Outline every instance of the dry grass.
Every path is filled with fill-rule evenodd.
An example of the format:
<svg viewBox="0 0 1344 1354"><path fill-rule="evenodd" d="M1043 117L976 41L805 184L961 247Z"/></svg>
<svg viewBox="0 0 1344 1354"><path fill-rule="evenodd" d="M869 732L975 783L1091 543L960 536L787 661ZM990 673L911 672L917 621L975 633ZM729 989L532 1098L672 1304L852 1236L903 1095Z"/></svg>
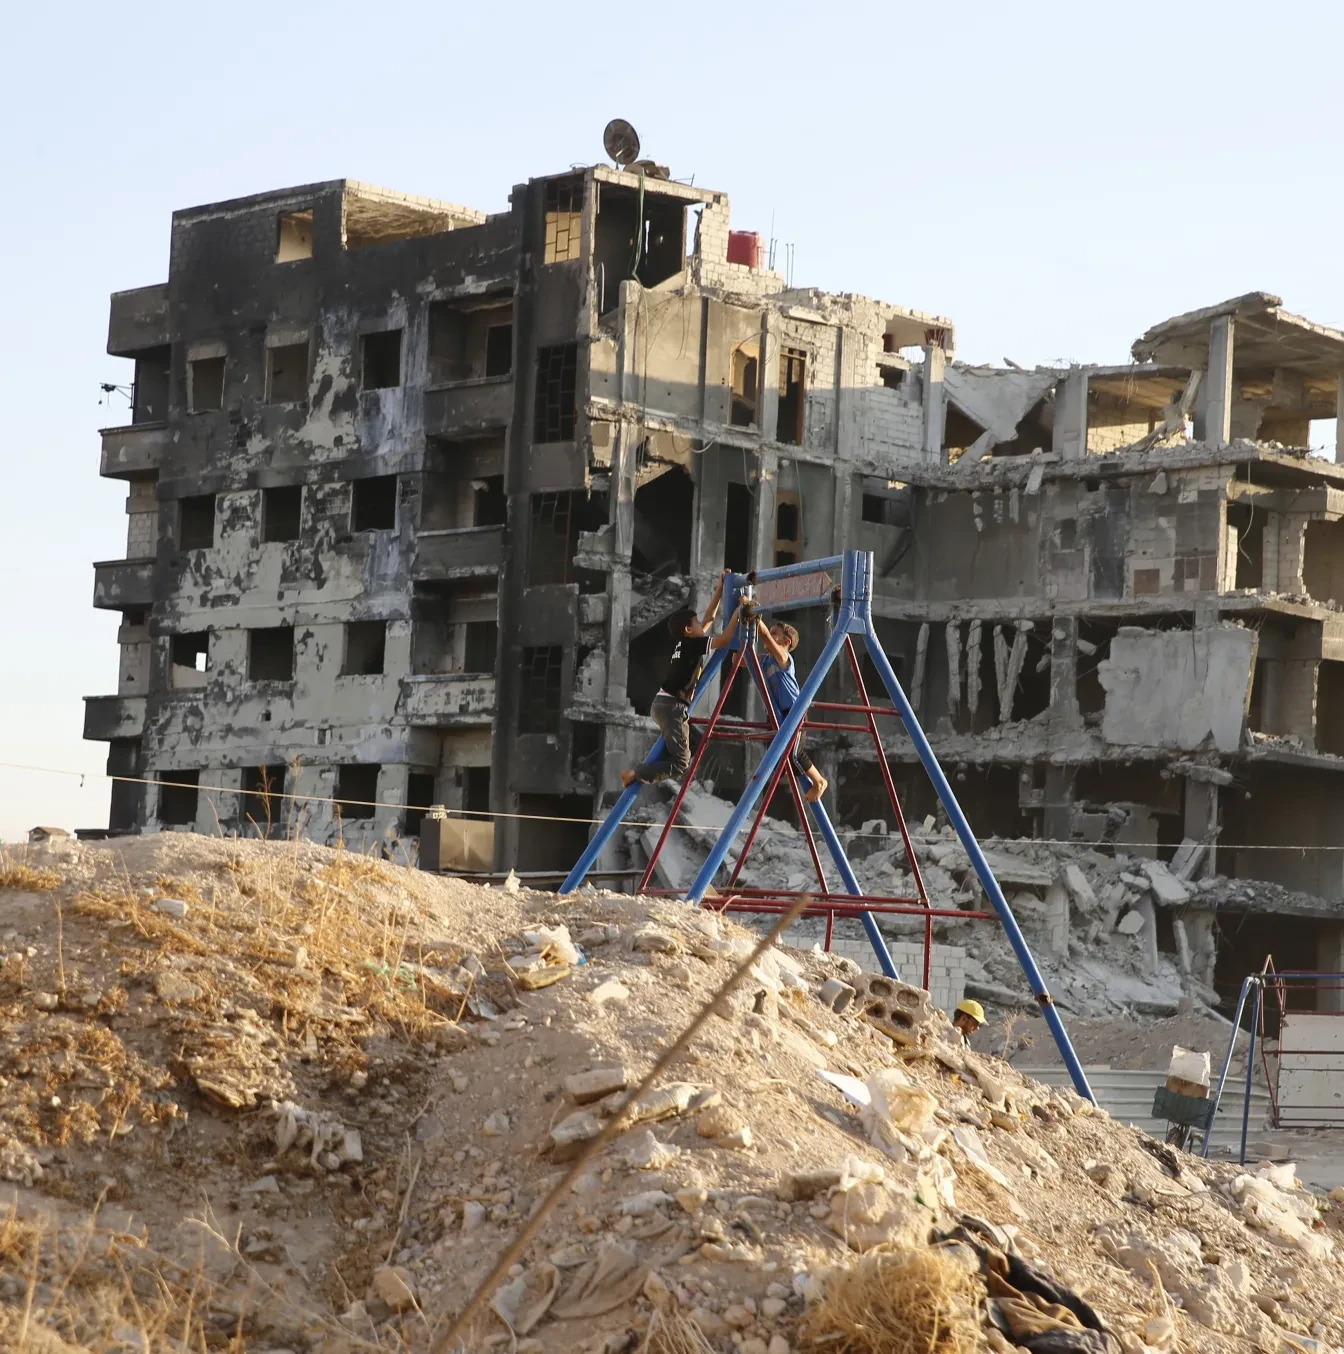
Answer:
<svg viewBox="0 0 1344 1354"><path fill-rule="evenodd" d="M0 850L0 889L11 889L32 892L50 891L60 887L62 881L60 875L55 871L33 867L17 859L8 850Z"/></svg>
<svg viewBox="0 0 1344 1354"><path fill-rule="evenodd" d="M714 1348L697 1326L677 1309L673 1308L668 1310L654 1310L643 1342L640 1347L640 1354L713 1354Z"/></svg>
<svg viewBox="0 0 1344 1354"><path fill-rule="evenodd" d="M979 1323L976 1313L981 1290L978 1278L951 1257L936 1250L903 1250L868 1254L828 1280L825 1297L805 1318L803 1333L806 1347L823 1348L830 1354L971 1354L979 1345Z"/></svg>

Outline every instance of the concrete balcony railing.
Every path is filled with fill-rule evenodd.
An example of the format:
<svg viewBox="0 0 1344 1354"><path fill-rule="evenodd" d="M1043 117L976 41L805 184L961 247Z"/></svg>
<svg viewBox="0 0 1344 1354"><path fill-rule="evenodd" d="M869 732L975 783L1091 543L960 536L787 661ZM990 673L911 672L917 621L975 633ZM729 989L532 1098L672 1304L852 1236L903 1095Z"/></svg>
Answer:
<svg viewBox="0 0 1344 1354"><path fill-rule="evenodd" d="M410 675L402 679L399 713L410 724L437 727L487 726L493 717L496 697L495 674L465 673Z"/></svg>
<svg viewBox="0 0 1344 1354"><path fill-rule="evenodd" d="M94 563L95 580L93 605L97 608L115 610L151 606L153 598L153 574L155 559L151 558L127 559Z"/></svg>
<svg viewBox="0 0 1344 1354"><path fill-rule="evenodd" d="M412 573L415 581L441 581L494 575L501 571L503 564L503 526L491 526L419 532L416 539L416 557Z"/></svg>
<svg viewBox="0 0 1344 1354"><path fill-rule="evenodd" d="M503 376L428 387L424 394L424 417L425 433L430 436L462 436L503 429L511 418L514 392L512 376Z"/></svg>
<svg viewBox="0 0 1344 1354"><path fill-rule="evenodd" d="M170 342L168 315L168 283L163 283L115 293L111 297L108 338L108 353L117 356L130 356L144 349L166 345Z"/></svg>
<svg viewBox="0 0 1344 1354"><path fill-rule="evenodd" d="M146 716L146 696L85 696L84 739L95 741L108 741L126 738L137 738L142 735Z"/></svg>
<svg viewBox="0 0 1344 1354"><path fill-rule="evenodd" d="M146 477L158 473L164 451L171 437L165 422L152 421L101 430L102 445L100 463L100 474L105 477L131 479Z"/></svg>

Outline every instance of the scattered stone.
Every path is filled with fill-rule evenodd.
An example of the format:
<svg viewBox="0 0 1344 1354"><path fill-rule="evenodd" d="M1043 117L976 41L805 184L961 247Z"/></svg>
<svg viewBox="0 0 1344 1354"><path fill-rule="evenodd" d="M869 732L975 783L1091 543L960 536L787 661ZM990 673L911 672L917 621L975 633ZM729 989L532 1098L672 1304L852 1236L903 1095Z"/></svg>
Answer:
<svg viewBox="0 0 1344 1354"><path fill-rule="evenodd" d="M739 1112L727 1104L719 1103L702 1111L696 1121L697 1134L701 1137L717 1139L739 1131L743 1126L743 1120Z"/></svg>
<svg viewBox="0 0 1344 1354"><path fill-rule="evenodd" d="M669 933L656 927L647 926L636 931L632 939L633 947L636 951L650 953L674 953L681 949L677 939Z"/></svg>
<svg viewBox="0 0 1344 1354"><path fill-rule="evenodd" d="M750 1149L753 1145L753 1135L750 1127L745 1125L730 1133L720 1136L714 1140L716 1145L733 1149Z"/></svg>
<svg viewBox="0 0 1344 1354"><path fill-rule="evenodd" d="M629 1072L622 1066L602 1066L568 1077L563 1084L565 1092L576 1104L585 1105L618 1091L624 1090L629 1081Z"/></svg>
<svg viewBox="0 0 1344 1354"><path fill-rule="evenodd" d="M601 983L588 994L588 1000L596 1005L601 1006L609 1002L616 1003L624 1003L628 1001L631 995L630 989L616 979L610 979Z"/></svg>
<svg viewBox="0 0 1344 1354"><path fill-rule="evenodd" d="M686 1187L676 1191L674 1198L678 1206L686 1213L694 1213L704 1206L708 1199L708 1190L698 1187Z"/></svg>
<svg viewBox="0 0 1344 1354"><path fill-rule="evenodd" d="M476 1201L467 1200L463 1205L462 1232L474 1231L486 1221L486 1210L483 1204Z"/></svg>
<svg viewBox="0 0 1344 1354"><path fill-rule="evenodd" d="M189 906L187 902L177 898L167 897L157 899L151 906L151 911L178 919L184 918L188 914Z"/></svg>
<svg viewBox="0 0 1344 1354"><path fill-rule="evenodd" d="M42 1011L53 1011L57 1009L60 1003L58 995L54 993L41 991L33 993L31 999L33 1006Z"/></svg>
<svg viewBox="0 0 1344 1354"><path fill-rule="evenodd" d="M280 1193L280 1188L276 1176L267 1174L250 1184L243 1187L242 1193Z"/></svg>
<svg viewBox="0 0 1344 1354"><path fill-rule="evenodd" d="M485 1119L482 1129L483 1134L488 1137L506 1136L510 1130L510 1120L508 1114L503 1111L495 1111Z"/></svg>
<svg viewBox="0 0 1344 1354"><path fill-rule="evenodd" d="M776 1187L776 1193L781 1200L787 1202L807 1201L839 1186L843 1177L843 1172L835 1169L786 1173Z"/></svg>
<svg viewBox="0 0 1344 1354"><path fill-rule="evenodd" d="M384 1265L375 1270L372 1281L373 1291L378 1298L394 1311L400 1311L415 1305L416 1300L414 1276L405 1267Z"/></svg>
<svg viewBox="0 0 1344 1354"><path fill-rule="evenodd" d="M562 1161L575 1157L585 1142L599 1135L601 1131L601 1124L595 1115L587 1110L578 1110L556 1124L550 1132L555 1159Z"/></svg>
<svg viewBox="0 0 1344 1354"><path fill-rule="evenodd" d="M823 983L819 989L817 995L822 1004L837 1013L844 1013L855 1000L856 994L854 987L836 978L830 978Z"/></svg>
<svg viewBox="0 0 1344 1354"><path fill-rule="evenodd" d="M1143 914L1136 910L1131 910L1124 915L1117 924L1116 929L1120 934L1132 936L1137 934L1144 928L1145 920Z"/></svg>

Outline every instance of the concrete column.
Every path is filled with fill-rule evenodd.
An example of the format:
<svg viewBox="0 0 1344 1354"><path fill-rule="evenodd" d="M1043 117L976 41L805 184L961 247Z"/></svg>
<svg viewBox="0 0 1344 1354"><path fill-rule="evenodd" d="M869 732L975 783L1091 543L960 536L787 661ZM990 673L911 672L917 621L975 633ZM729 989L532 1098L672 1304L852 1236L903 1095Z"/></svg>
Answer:
<svg viewBox="0 0 1344 1354"><path fill-rule="evenodd" d="M1337 390L1336 465L1344 465L1344 370L1337 375Z"/></svg>
<svg viewBox="0 0 1344 1354"><path fill-rule="evenodd" d="M1316 968L1320 973L1344 973L1344 923L1333 921L1323 921L1318 924ZM1344 1012L1344 986L1323 985L1318 992L1317 1009L1326 1012Z"/></svg>
<svg viewBox="0 0 1344 1354"><path fill-rule="evenodd" d="M1143 927L1138 934L1143 972L1148 976L1155 976L1159 968L1159 955L1157 939L1156 914L1156 907L1150 895L1146 895L1134 905L1134 909L1143 917Z"/></svg>
<svg viewBox="0 0 1344 1354"><path fill-rule="evenodd" d="M634 531L634 500L636 485L636 428L622 421L614 423L611 457L609 520L613 528L613 563L608 579L609 614L607 628L607 678L606 699L609 704L624 706L627 700L631 595L630 564Z"/></svg>
<svg viewBox="0 0 1344 1354"><path fill-rule="evenodd" d="M1078 620L1073 617L1056 617L1052 623L1050 661L1050 722L1066 727L1075 727L1082 721L1077 698L1077 662Z"/></svg>
<svg viewBox="0 0 1344 1354"><path fill-rule="evenodd" d="M927 461L937 463L943 460L943 449L945 414L944 372L946 363L946 354L940 342L929 342L924 349L925 358L923 372L924 456Z"/></svg>
<svg viewBox="0 0 1344 1354"><path fill-rule="evenodd" d="M763 313L760 346L761 351L759 425L763 440L773 441L778 439L779 370L782 341L779 325L779 318L768 310Z"/></svg>
<svg viewBox="0 0 1344 1354"><path fill-rule="evenodd" d="M1184 782L1184 835L1194 840L1209 843L1209 848L1195 873L1196 878L1208 877L1217 873L1217 852L1216 841L1219 828L1219 786L1187 776Z"/></svg>
<svg viewBox="0 0 1344 1354"><path fill-rule="evenodd" d="M1086 370L1074 368L1056 386L1054 422L1052 436L1052 450L1066 459L1081 459L1087 452L1088 412L1088 374Z"/></svg>
<svg viewBox="0 0 1344 1354"><path fill-rule="evenodd" d="M1072 841L1073 810L1075 775L1073 767L1048 765L1046 769L1044 797L1043 828L1048 841Z"/></svg>
<svg viewBox="0 0 1344 1354"><path fill-rule="evenodd" d="M225 819L237 821L241 808L242 768L202 768L200 772L195 831L204 835L219 836L222 823Z"/></svg>
<svg viewBox="0 0 1344 1354"><path fill-rule="evenodd" d="M1070 918L1069 893L1061 878L1055 880L1047 889L1044 901L1046 914L1047 946L1054 955L1066 957L1068 953Z"/></svg>
<svg viewBox="0 0 1344 1354"><path fill-rule="evenodd" d="M1230 317L1222 317L1213 321L1210 330L1208 370L1201 389L1202 428L1197 429L1197 437L1217 446L1226 446L1230 439L1233 391L1234 322Z"/></svg>
<svg viewBox="0 0 1344 1354"><path fill-rule="evenodd" d="M1197 981L1210 988L1214 985L1216 962L1216 918L1213 910L1187 909L1182 913L1191 953L1192 975Z"/></svg>

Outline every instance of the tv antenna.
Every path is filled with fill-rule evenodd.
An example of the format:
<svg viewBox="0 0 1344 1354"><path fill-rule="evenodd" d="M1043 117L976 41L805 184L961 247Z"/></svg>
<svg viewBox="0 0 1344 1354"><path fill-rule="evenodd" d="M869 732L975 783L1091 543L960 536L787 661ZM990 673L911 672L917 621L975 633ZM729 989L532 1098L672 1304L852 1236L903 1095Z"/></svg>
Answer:
<svg viewBox="0 0 1344 1354"><path fill-rule="evenodd" d="M607 124L603 134L603 144L609 158L615 163L623 168L628 166L638 158L640 148L640 141L637 133L632 125L623 119L615 118Z"/></svg>

